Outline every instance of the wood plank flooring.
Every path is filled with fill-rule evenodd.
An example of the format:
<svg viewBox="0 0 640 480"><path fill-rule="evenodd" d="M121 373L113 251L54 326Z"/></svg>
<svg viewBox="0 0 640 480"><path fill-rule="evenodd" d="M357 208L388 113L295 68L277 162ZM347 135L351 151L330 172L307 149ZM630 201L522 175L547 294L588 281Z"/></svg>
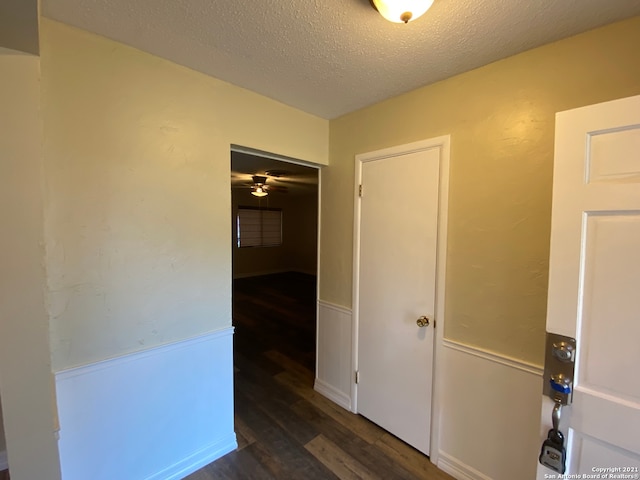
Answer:
<svg viewBox="0 0 640 480"><path fill-rule="evenodd" d="M443 480L452 478L432 465L428 458L361 416L346 411L313 390L315 351L315 277L294 273L234 280L233 318L236 329L234 341L235 387L235 426L239 447L233 452L189 476L186 480L241 479L319 479Z"/></svg>

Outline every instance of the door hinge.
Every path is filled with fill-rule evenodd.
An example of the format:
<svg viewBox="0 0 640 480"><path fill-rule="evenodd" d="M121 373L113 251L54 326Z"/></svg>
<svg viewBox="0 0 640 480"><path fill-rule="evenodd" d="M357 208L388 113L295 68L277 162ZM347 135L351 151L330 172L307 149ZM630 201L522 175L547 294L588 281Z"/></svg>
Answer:
<svg viewBox="0 0 640 480"><path fill-rule="evenodd" d="M363 187L361 183L359 186L359 197L362 197L363 193Z"/></svg>
<svg viewBox="0 0 640 480"><path fill-rule="evenodd" d="M359 382L359 371L355 371L355 383L358 384Z"/></svg>
<svg viewBox="0 0 640 480"><path fill-rule="evenodd" d="M435 330L436 326L436 319L433 319L433 327Z"/></svg>

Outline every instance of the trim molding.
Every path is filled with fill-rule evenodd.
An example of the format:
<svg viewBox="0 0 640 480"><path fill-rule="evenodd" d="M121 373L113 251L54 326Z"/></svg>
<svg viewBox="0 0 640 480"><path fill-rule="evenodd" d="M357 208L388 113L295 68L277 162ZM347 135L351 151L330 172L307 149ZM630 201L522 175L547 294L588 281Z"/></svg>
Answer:
<svg viewBox="0 0 640 480"><path fill-rule="evenodd" d="M5 470L9 468L7 456L7 452L5 451L0 451L0 471Z"/></svg>
<svg viewBox="0 0 640 480"><path fill-rule="evenodd" d="M335 403L347 410L351 411L351 399L348 395L318 378L316 378L314 384L314 390L331 400Z"/></svg>
<svg viewBox="0 0 640 480"><path fill-rule="evenodd" d="M448 339L443 339L442 343L444 347L474 356L496 363L522 371L534 375L542 377L543 375L543 367L504 355L474 346Z"/></svg>
<svg viewBox="0 0 640 480"><path fill-rule="evenodd" d="M66 380L75 377L91 374L104 369L122 365L156 355L160 353L181 349L188 348L195 345L234 334L235 327L225 327L225 328L187 339L151 347L145 350L130 353L126 353L120 356L99 361L86 365L65 369L54 373L56 381Z"/></svg>
<svg viewBox="0 0 640 480"><path fill-rule="evenodd" d="M318 299L318 305L325 308L336 311L343 314L348 315L352 315L352 310L346 307L322 300Z"/></svg>
<svg viewBox="0 0 640 480"><path fill-rule="evenodd" d="M318 169L319 171L322 167L330 165L329 164L327 159L327 163L318 163L309 161L299 160L299 159L265 151L236 144L231 144L229 149L233 152L244 153L251 155L265 158L282 162L294 164Z"/></svg>
<svg viewBox="0 0 640 480"><path fill-rule="evenodd" d="M440 450L437 465L437 467L459 480L492 480L492 479L448 454Z"/></svg>
<svg viewBox="0 0 640 480"><path fill-rule="evenodd" d="M179 480L190 474L195 472L212 462L231 452L237 448L236 433L226 436L217 441L193 453L192 455L149 477L144 480Z"/></svg>

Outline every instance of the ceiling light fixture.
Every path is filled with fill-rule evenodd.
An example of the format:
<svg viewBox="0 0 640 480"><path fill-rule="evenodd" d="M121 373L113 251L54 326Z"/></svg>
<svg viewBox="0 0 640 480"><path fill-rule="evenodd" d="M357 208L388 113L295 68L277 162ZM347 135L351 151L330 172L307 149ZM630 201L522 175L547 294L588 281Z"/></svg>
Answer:
<svg viewBox="0 0 640 480"><path fill-rule="evenodd" d="M256 185L252 187L252 189L251 194L258 197L263 197L268 195L268 194L265 190L262 185Z"/></svg>
<svg viewBox="0 0 640 480"><path fill-rule="evenodd" d="M253 183L251 194L258 197L263 197L268 195L266 183L268 177L257 175L252 176Z"/></svg>
<svg viewBox="0 0 640 480"><path fill-rule="evenodd" d="M420 17L432 6L434 0L370 0L371 5L386 19L395 23L407 23Z"/></svg>

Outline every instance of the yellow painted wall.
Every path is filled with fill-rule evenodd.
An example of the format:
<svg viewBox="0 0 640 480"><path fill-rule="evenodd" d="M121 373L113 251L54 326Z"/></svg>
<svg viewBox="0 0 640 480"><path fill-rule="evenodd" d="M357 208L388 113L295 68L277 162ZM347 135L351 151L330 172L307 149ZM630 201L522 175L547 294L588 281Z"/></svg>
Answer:
<svg viewBox="0 0 640 480"><path fill-rule="evenodd" d="M559 111L640 93L640 16L526 52L341 117L330 123L330 167L323 172L320 279L320 299L347 307L351 306L354 158L357 154L451 133L451 159L445 337L537 364L542 364L548 266L554 130L554 114Z"/></svg>
<svg viewBox="0 0 640 480"><path fill-rule="evenodd" d="M317 274L317 247L318 225L318 193L297 196L292 198L288 209L289 215L293 220L288 222L284 225L284 235L288 235L288 249L290 257L294 260L294 270L299 272L311 274Z"/></svg>
<svg viewBox="0 0 640 480"><path fill-rule="evenodd" d="M46 279L43 264L42 159L42 128L39 111L40 101L40 58L28 55L0 55L0 223L2 230L0 237L0 393L2 400L4 430L12 479L60 479L57 443L54 432L56 428L49 348L48 321L45 298Z"/></svg>
<svg viewBox="0 0 640 480"><path fill-rule="evenodd" d="M231 325L231 243L230 144L236 144L320 164L328 164L328 122L269 99L101 37L42 18L41 35L45 169L45 224L53 367L56 371L194 336Z"/></svg>

